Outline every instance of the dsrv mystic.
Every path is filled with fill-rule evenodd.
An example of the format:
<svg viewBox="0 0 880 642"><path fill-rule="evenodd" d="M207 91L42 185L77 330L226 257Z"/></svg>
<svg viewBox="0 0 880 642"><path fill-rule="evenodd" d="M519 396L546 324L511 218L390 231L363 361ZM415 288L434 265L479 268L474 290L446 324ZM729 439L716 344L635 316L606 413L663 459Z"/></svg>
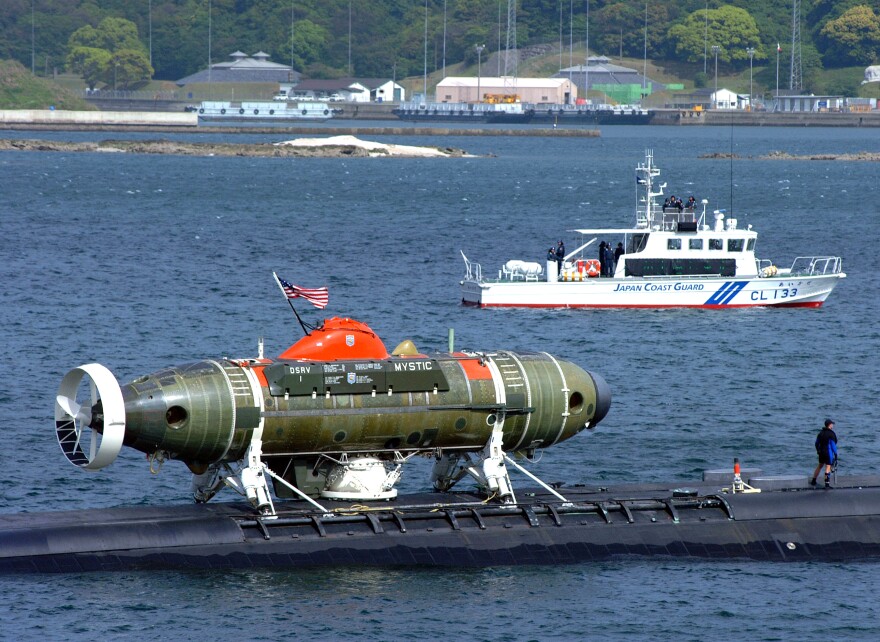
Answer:
<svg viewBox="0 0 880 642"><path fill-rule="evenodd" d="M148 454L154 467L169 459L183 461L193 473L193 494L197 501L207 501L225 484L240 492L263 514L275 513L268 483L271 478L277 497L301 497L319 507L315 499L370 500L396 497L394 485L407 458L419 454L435 457L433 480L436 489L447 490L465 475L473 476L503 502L515 501L506 465L518 466L506 453L532 454L595 426L607 414L612 396L603 378L546 353L472 352L421 355L408 340L391 353L367 325L350 319L331 318L273 360L264 358L207 360L161 370L120 387L108 369L96 363L70 370L61 383L55 410L57 438L69 461L89 471L109 465L124 445ZM91 381L87 390L81 384L86 377Z"/></svg>

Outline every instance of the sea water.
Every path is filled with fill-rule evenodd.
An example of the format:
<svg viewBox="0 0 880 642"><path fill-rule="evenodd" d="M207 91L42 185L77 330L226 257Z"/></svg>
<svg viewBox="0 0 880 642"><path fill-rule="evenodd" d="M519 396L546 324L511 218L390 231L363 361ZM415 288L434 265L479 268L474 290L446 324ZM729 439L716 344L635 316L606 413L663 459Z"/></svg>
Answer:
<svg viewBox="0 0 880 642"><path fill-rule="evenodd" d="M124 382L162 367L209 357L255 357L261 336L271 357L302 336L271 272L301 286L329 286L331 305L323 312L297 305L307 321L346 315L369 323L390 347L410 337L422 351L446 350L448 330L454 327L456 349L546 350L604 375L615 395L610 413L596 429L545 451L531 471L546 480L585 483L699 479L702 469L732 466L733 458L771 474L808 474L814 466L813 438L825 417L834 418L841 443L841 473L880 473L880 448L875 433L880 362L877 164L862 162L760 159L775 150L798 154L878 151L878 133L863 129L603 127L600 138L464 137L459 138L375 137L382 142L460 147L478 157L446 159L293 159L156 156L103 153L0 153L0 335L4 352L0 393L0 513L188 502L189 472L175 461L153 476L143 455L126 449L108 469L90 474L67 464L54 438L53 400L64 372L85 362L103 362ZM652 559L547 567L473 570L359 569L128 573L1 577L0 638L21 639L406 639L540 640L589 638L793 640L817 637L875 640L880 636L877 602L880 574L875 564L704 562ZM559 239L576 248L576 227L629 227L637 197L634 168L651 148L669 195L693 196L758 231L757 255L785 268L798 256L841 255L847 275L821 309L672 310L478 310L460 306L461 251L491 274L510 258L539 262ZM417 459L404 471L401 492L428 489L429 462ZM86 140L156 135L7 132L5 137ZM187 140L278 141L284 134L175 136ZM703 155L732 152L737 159L708 159Z"/></svg>

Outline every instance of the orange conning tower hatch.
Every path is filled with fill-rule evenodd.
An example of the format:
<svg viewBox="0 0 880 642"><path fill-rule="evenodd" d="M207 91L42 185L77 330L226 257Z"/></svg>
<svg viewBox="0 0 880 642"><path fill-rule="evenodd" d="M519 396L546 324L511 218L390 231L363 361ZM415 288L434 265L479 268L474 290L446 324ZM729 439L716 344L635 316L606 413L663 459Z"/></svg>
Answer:
<svg viewBox="0 0 880 642"><path fill-rule="evenodd" d="M364 323L348 318L333 317L325 320L321 326L291 346L278 357L283 360L306 360L325 361L355 359L388 359L390 355L381 339Z"/></svg>

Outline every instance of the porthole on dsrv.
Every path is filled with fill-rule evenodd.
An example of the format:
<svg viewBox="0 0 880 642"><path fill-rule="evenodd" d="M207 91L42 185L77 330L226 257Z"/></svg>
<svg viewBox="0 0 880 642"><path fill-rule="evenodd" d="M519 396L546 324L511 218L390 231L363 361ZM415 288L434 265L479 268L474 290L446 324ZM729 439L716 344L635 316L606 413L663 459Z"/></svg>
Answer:
<svg viewBox="0 0 880 642"><path fill-rule="evenodd" d="M576 391L572 393L569 399L569 412L572 414L579 414L583 409L584 402L584 398L581 393Z"/></svg>
<svg viewBox="0 0 880 642"><path fill-rule="evenodd" d="M495 414L491 414L487 416L486 421L487 425L492 426L496 423L497 419L497 418Z"/></svg>
<svg viewBox="0 0 880 642"><path fill-rule="evenodd" d="M185 423L188 417L188 414L185 408L176 405L170 407L166 412L166 421L169 427L173 429L178 429Z"/></svg>

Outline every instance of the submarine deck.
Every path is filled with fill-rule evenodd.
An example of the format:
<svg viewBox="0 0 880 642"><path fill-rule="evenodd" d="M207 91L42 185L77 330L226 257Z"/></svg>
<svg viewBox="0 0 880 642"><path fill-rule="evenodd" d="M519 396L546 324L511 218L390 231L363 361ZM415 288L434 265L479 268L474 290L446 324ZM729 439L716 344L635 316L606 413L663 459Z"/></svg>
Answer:
<svg viewBox="0 0 880 642"><path fill-rule="evenodd" d="M840 477L832 490L808 488L805 477L765 477L748 480L754 486L764 486L763 493L727 493L728 484L681 481L671 484L637 484L609 486L560 486L565 503L544 489L519 489L515 506L487 503L481 495L465 492L412 494L381 502L324 502L327 514L302 501L276 502L277 517L258 516L246 502L94 509L41 513L0 515L0 572L71 572L171 568L294 568L351 565L374 566L480 566L571 563L625 557L677 557L703 559L747 559L785 561L815 559L832 561L880 558L880 475Z"/></svg>

